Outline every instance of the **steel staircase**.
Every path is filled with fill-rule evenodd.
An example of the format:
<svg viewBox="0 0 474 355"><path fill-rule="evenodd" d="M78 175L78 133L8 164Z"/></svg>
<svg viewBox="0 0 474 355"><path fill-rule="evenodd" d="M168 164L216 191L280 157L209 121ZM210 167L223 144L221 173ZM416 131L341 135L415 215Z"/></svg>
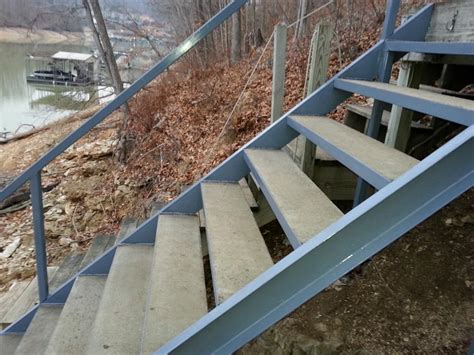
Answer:
<svg viewBox="0 0 474 355"><path fill-rule="evenodd" d="M393 62L409 51L445 53L460 52L473 56L472 44L424 42L434 5L427 5L397 30L393 30L399 1L389 1L382 40L370 50L229 158L209 174L147 221L118 245L111 248L0 335L0 354L96 354L179 353L200 354L233 352L345 274L384 248L472 186L474 182L474 101L385 84ZM421 162L324 116L354 92L385 102L432 115L465 126L464 130ZM346 214L342 213L306 175L301 172L282 148L300 134L314 142L378 191ZM259 185L294 249L291 254L274 265L238 181L251 173ZM205 214L207 239L216 307L208 312L199 220L197 214L202 208ZM370 122L375 126L381 119L375 114Z"/></svg>

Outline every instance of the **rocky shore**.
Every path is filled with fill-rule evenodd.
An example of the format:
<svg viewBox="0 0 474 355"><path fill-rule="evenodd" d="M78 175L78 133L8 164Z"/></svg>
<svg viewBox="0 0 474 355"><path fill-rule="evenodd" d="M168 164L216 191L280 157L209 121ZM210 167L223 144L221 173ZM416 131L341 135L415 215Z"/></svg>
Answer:
<svg viewBox="0 0 474 355"><path fill-rule="evenodd" d="M70 45L85 45L89 38L84 33L76 32L57 32L46 30L41 30L24 28L14 27L0 27L0 43L30 44L32 43L37 44L62 44L64 43Z"/></svg>
<svg viewBox="0 0 474 355"><path fill-rule="evenodd" d="M67 255L75 251L87 248L91 240L99 233L107 234L116 232L119 223L128 206L134 201L131 195L135 188L130 181L124 181L115 175L120 167L113 161L119 117L112 115L109 119L61 155L45 168L42 175L46 238L49 265L57 265ZM0 293L7 291L14 282L31 278L35 272L35 264L31 209L27 185L24 185L13 197L0 205ZM55 145L65 136L85 121L97 108L87 111L57 122L31 136L5 144L0 146L0 184L5 185L50 148Z"/></svg>

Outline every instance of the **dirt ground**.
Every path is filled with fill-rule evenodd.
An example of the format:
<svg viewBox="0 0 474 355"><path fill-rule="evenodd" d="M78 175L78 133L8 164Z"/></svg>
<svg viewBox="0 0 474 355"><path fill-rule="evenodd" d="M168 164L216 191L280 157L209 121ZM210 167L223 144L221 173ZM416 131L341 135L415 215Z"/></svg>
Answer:
<svg viewBox="0 0 474 355"><path fill-rule="evenodd" d="M352 272L315 297L238 352L242 354L408 354L416 353L429 354L465 354L474 335L474 314L473 291L474 286L473 259L474 225L474 189L471 189L362 266ZM291 251L291 247L281 248L284 235L278 224L274 223L262 229L275 261Z"/></svg>

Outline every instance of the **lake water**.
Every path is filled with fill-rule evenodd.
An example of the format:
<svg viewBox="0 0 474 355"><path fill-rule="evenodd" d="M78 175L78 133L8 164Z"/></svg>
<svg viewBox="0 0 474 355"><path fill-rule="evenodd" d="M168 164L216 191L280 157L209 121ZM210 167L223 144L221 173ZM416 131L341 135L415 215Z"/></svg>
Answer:
<svg viewBox="0 0 474 355"><path fill-rule="evenodd" d="M8 44L0 43L0 133L6 131L12 132L28 130L33 126L37 127L50 121L63 117L84 107L84 101L89 95L75 89L68 89L46 85L40 86L33 84L27 84L26 77L34 68L27 64L26 57L32 54L49 56L61 50L68 51L88 53L89 49L85 47L58 45L36 45Z"/></svg>

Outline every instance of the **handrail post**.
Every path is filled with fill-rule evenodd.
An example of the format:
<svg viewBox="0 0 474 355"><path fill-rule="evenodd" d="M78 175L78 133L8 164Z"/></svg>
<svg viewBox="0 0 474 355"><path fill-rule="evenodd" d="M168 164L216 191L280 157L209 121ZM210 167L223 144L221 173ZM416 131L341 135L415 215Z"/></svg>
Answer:
<svg viewBox="0 0 474 355"><path fill-rule="evenodd" d="M49 292L48 287L47 260L45 241L44 216L43 211L42 189L41 176L41 170L32 176L30 189L31 193L32 206L34 233L36 261L36 265L38 285L39 299L40 303L45 301L48 297Z"/></svg>

